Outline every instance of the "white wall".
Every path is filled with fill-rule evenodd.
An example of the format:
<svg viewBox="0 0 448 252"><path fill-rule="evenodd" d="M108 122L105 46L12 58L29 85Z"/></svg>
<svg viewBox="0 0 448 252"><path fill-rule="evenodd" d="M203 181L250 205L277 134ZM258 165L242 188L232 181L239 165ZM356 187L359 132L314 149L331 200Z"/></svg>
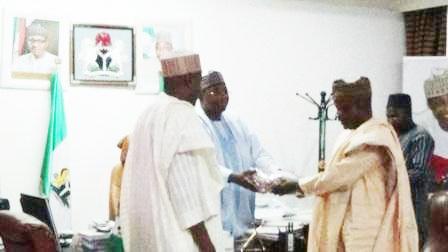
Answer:
<svg viewBox="0 0 448 252"><path fill-rule="evenodd" d="M313 174L316 170L317 152L317 122L308 120L308 116L316 116L315 108L295 96L296 91L309 92L315 98L321 90L330 91L332 81L337 78L356 79L361 75L368 76L373 83L374 101L374 111L379 115L383 116L388 93L400 91L401 85L401 59L404 53L404 29L401 15L387 10L335 6L304 1L233 0L229 1L208 0L146 1L144 5L138 1L117 2L113 1L31 1L3 1L7 9L25 6L35 15L52 13L64 21L71 23L85 22L135 25L159 19L189 19L193 27L193 46L200 55L204 70L214 69L222 72L230 90L230 109L244 117L250 127L259 134L260 139L283 167L301 175ZM147 104L154 100L154 96L135 94L133 90L125 89L90 87L68 87L65 92L72 175L73 219L75 229L84 229L91 220L107 218L109 177L111 169L119 161L119 151L115 143L131 129L138 115ZM0 139L5 143L0 146L0 196L10 198L13 209L21 209L17 198L20 192L37 193L40 169L48 121L49 91L0 89ZM341 128L338 122L329 122L328 127L328 147Z"/></svg>

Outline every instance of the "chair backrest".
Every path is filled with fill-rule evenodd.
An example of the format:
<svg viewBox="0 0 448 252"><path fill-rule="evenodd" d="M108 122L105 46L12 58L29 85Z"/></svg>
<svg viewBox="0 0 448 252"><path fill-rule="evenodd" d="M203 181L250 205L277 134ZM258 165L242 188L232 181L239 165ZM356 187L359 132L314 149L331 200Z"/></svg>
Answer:
<svg viewBox="0 0 448 252"><path fill-rule="evenodd" d="M20 197L20 201L22 208L23 212L32 216L36 218L46 224L50 229L56 237L58 237L58 233L54 222L48 199L46 198L21 193Z"/></svg>
<svg viewBox="0 0 448 252"><path fill-rule="evenodd" d="M110 183L109 198L109 219L112 220L116 220L117 216L119 216L120 199L121 189L121 185L124 167L120 164L113 168L111 175Z"/></svg>
<svg viewBox="0 0 448 252"><path fill-rule="evenodd" d="M27 251L42 252L54 252L59 251L59 245L54 235L46 224L32 216L24 213L13 212L5 210L0 210L0 236L2 239L6 252L23 252Z"/></svg>

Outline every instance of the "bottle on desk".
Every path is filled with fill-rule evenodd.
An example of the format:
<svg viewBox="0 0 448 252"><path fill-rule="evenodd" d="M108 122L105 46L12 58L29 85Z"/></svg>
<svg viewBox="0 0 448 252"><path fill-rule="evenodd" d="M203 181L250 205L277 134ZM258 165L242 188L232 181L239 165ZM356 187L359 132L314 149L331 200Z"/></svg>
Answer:
<svg viewBox="0 0 448 252"><path fill-rule="evenodd" d="M286 251L289 252L294 252L294 235L293 224L292 222L288 222L287 232Z"/></svg>

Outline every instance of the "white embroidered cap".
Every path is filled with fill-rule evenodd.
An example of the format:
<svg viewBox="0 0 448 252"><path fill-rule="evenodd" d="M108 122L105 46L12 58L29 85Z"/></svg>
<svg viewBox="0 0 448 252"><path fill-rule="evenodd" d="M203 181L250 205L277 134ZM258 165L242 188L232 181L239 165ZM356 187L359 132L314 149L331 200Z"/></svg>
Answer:
<svg viewBox="0 0 448 252"><path fill-rule="evenodd" d="M43 36L44 38L48 38L48 32L47 30L42 24L33 22L32 24L27 27L27 36L31 37L32 36Z"/></svg>
<svg viewBox="0 0 448 252"><path fill-rule="evenodd" d="M424 88L426 99L436 97L448 94L448 69L443 72L443 73L438 75L434 74L431 78L427 79L424 83Z"/></svg>
<svg viewBox="0 0 448 252"><path fill-rule="evenodd" d="M189 53L181 52L175 52L171 53L168 53L163 56L161 60L162 69L162 73L164 77L170 77L183 75L191 73L196 73L201 71L200 59L198 54Z"/></svg>

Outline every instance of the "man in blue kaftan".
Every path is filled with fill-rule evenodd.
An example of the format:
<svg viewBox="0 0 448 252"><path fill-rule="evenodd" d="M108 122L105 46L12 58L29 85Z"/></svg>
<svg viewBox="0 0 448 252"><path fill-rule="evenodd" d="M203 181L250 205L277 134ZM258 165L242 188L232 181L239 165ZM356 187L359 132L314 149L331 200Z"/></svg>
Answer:
<svg viewBox="0 0 448 252"><path fill-rule="evenodd" d="M223 77L219 72L214 71L210 73L202 78L200 98L201 104L201 108L197 109L204 127L214 142L219 165L224 178L227 183L221 194L221 214L224 230L229 231L235 239L241 237L254 224L255 198L255 192L263 190L263 180L256 173L261 171L266 175L272 175L275 171L279 170L272 158L261 145L258 139L246 126L241 120L231 116L224 112L228 103L229 97Z"/></svg>

